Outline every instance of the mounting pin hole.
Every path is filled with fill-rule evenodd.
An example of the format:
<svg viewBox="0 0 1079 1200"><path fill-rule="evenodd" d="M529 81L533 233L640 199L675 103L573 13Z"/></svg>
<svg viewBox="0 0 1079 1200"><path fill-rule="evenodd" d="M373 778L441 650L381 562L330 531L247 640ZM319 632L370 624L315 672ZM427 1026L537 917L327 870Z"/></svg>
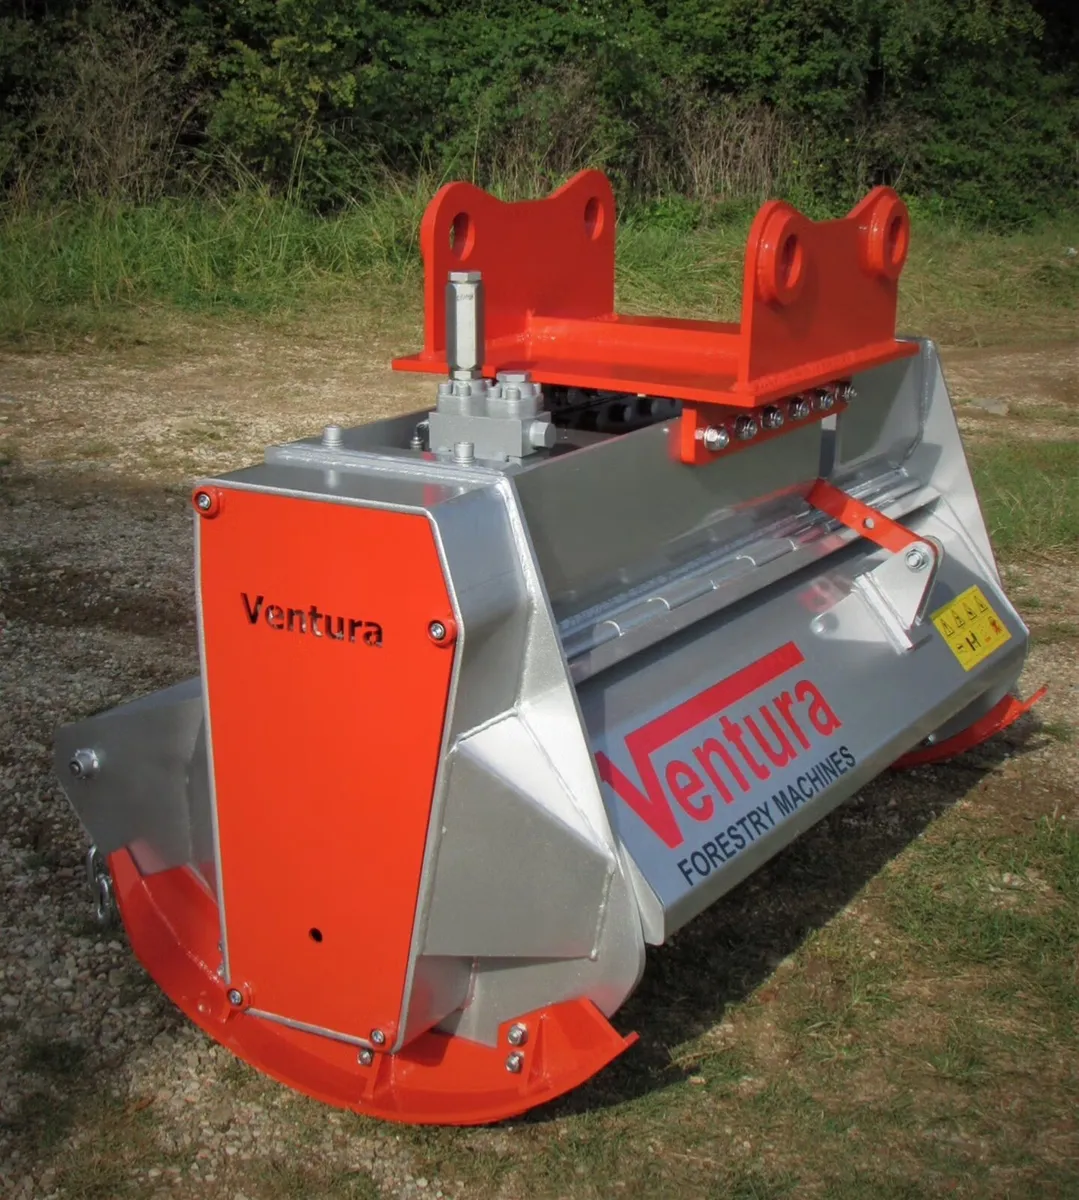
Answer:
<svg viewBox="0 0 1079 1200"><path fill-rule="evenodd" d="M802 248L797 234L791 232L783 242L780 253L778 267L778 279L781 290L786 290L795 286L800 276L802 267Z"/></svg>
<svg viewBox="0 0 1079 1200"><path fill-rule="evenodd" d="M889 263L897 266L902 263L906 252L906 231L902 214L896 214L889 223L887 229L885 249L886 258Z"/></svg>
<svg viewBox="0 0 1079 1200"><path fill-rule="evenodd" d="M584 211L584 225L587 236L592 240L596 240L602 233L604 226L604 210L598 198L592 197L587 201Z"/></svg>
<svg viewBox="0 0 1079 1200"><path fill-rule="evenodd" d="M309 937L315 942L320 944L323 940L323 933L318 927L312 927L309 931Z"/></svg>
<svg viewBox="0 0 1079 1200"><path fill-rule="evenodd" d="M474 225L469 214L465 211L456 215L451 223L449 234L449 244L453 257L459 261L465 260L471 252L474 244L475 236Z"/></svg>

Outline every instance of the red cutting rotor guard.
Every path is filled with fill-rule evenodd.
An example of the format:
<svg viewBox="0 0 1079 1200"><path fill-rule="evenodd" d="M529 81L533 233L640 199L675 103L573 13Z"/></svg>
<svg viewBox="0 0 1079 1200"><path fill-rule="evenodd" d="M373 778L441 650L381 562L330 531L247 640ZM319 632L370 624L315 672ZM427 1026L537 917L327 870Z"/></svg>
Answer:
<svg viewBox="0 0 1079 1200"><path fill-rule="evenodd" d="M506 203L466 182L446 184L428 205L420 232L425 268L425 344L420 354L394 360L395 370L447 373L445 289L451 271L480 272L484 285L485 376L504 370L528 370L537 382L676 399L684 401L679 454L686 463L712 460L699 443L717 405L739 410L753 409L917 352L915 345L895 338L898 283L910 242L909 214L896 192L886 187L875 188L844 218L814 223L784 201L770 201L761 208L750 231L745 259L741 324L621 315L615 312L615 203L610 183L601 171L583 171L545 200Z"/></svg>
<svg viewBox="0 0 1079 1200"><path fill-rule="evenodd" d="M381 1119L422 1124L459 1125L484 1124L510 1118L580 1086L635 1042L638 1035L620 1036L589 999L563 1001L505 1023L495 1047L433 1031L423 1033L395 1054L375 1052L370 1066L360 1065L357 1044L323 1037L256 1016L230 1003L226 987L212 964L218 961L219 914L212 896L186 866L143 878L126 849L109 856L117 904L135 954L160 987L187 1016L220 1043L261 1072L321 1102ZM507 1029L518 1021L530 1029L520 1072L507 1071Z"/></svg>

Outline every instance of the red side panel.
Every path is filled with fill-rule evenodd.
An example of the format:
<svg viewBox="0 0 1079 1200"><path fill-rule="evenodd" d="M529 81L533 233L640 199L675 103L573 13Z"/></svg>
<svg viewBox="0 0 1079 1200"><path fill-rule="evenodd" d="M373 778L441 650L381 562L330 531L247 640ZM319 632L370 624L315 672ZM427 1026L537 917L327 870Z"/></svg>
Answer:
<svg viewBox="0 0 1079 1200"><path fill-rule="evenodd" d="M437 645L427 633L432 620L453 629L450 603L430 523L424 517L224 488L216 493L213 514L199 521L202 618L229 978L254 1008L309 1025L365 1038L378 1028L391 1046L397 1029L453 658L452 635Z"/></svg>

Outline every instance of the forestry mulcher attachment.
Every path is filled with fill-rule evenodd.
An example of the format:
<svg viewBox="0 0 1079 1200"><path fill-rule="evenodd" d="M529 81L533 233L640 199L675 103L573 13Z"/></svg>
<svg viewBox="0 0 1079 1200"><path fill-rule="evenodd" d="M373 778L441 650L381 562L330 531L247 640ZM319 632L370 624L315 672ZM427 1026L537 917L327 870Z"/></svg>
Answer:
<svg viewBox="0 0 1079 1200"><path fill-rule="evenodd" d="M116 904L138 958L167 994L199 1026L261 1071L324 1101L395 1121L485 1123L515 1115L583 1083L633 1042L607 1022L639 983L647 945L658 945L884 769L950 757L992 736L1030 706L1013 697L1029 633L1003 592L934 346L895 335L897 284L909 247L909 214L891 189L876 188L844 219L814 223L783 202L766 203L749 233L739 325L614 313L615 203L606 177L586 171L544 201L505 204L464 182L442 188L421 225L426 274L424 350L393 366L442 376L425 410L270 448L263 463L200 482L193 493L201 677L61 729L55 759L69 799L94 843L87 863L103 917Z"/></svg>

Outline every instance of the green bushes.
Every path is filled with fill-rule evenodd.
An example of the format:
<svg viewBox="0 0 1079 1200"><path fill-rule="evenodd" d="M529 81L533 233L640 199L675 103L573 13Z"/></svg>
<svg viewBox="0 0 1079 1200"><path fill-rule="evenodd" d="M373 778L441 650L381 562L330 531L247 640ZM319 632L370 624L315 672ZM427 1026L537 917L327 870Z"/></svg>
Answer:
<svg viewBox="0 0 1079 1200"><path fill-rule="evenodd" d="M610 170L623 195L649 199L678 193L702 202L781 192L819 208L841 209L869 185L882 181L964 218L1008 224L1048 211L1075 195L1079 125L1075 36L1061 0L683 0L486 0L214 0L24 0L21 17L0 20L0 176L10 195L143 200L162 193L231 186L240 175L318 208L341 205L368 192L375 168L408 175L425 168L535 193L587 163Z"/></svg>

